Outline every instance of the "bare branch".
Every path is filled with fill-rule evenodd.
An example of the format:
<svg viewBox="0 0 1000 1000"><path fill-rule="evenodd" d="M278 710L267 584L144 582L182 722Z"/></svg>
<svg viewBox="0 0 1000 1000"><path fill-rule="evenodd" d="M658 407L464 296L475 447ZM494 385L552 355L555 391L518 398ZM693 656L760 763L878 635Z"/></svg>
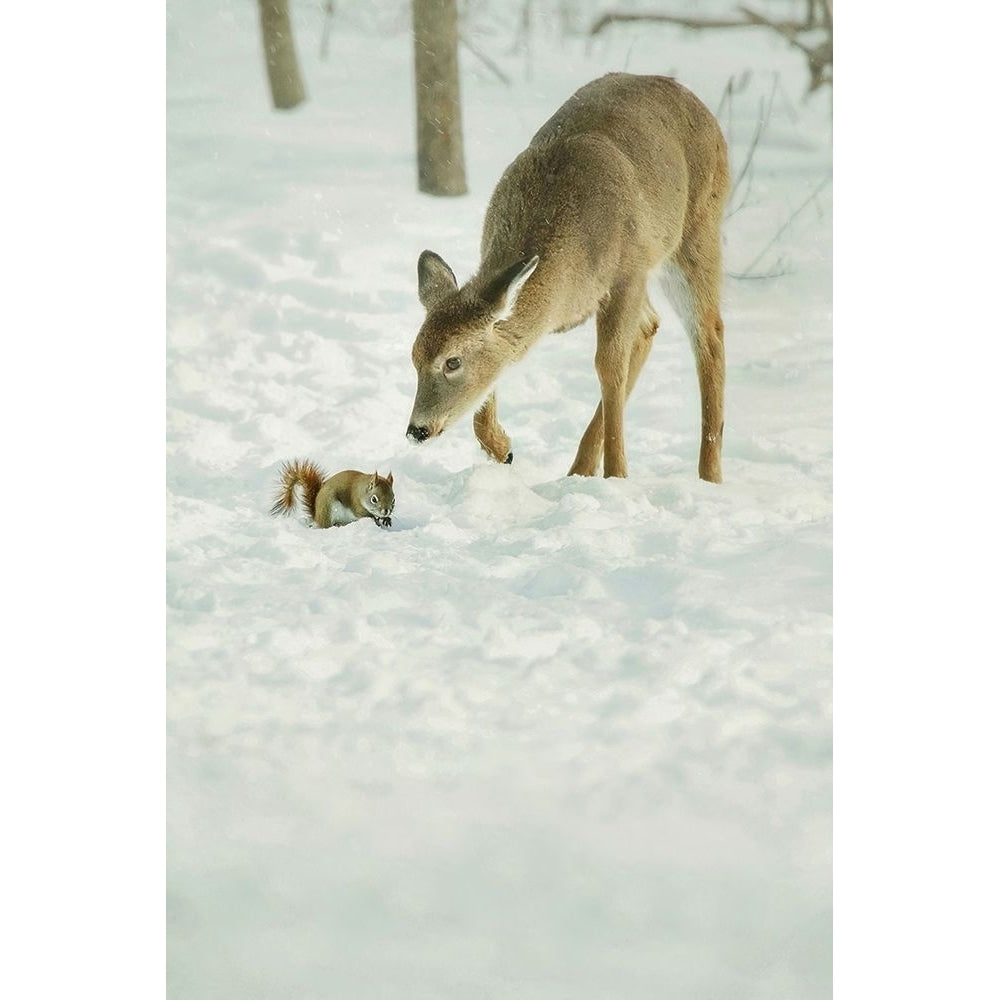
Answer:
<svg viewBox="0 0 1000 1000"><path fill-rule="evenodd" d="M825 8L829 17L826 37L817 45L811 48L803 44L797 37L797 31L802 30L803 26L790 25L786 22L775 22L744 6L739 6L740 10L751 23L767 27L775 31L806 55L810 78L809 92L813 92L826 83L832 84L832 67L833 53L831 8L827 5Z"/></svg>
<svg viewBox="0 0 1000 1000"><path fill-rule="evenodd" d="M321 61L325 61L328 54L329 40L332 25L332 21L335 11L335 0L325 0L324 7L324 21L319 54Z"/></svg>
<svg viewBox="0 0 1000 1000"><path fill-rule="evenodd" d="M820 0L824 11L824 25L828 30L832 32L833 23L832 6L832 0Z"/></svg>
<svg viewBox="0 0 1000 1000"><path fill-rule="evenodd" d="M782 262L780 259L777 266L770 271L765 273L737 273L726 271L727 276L736 280L768 280L779 277L785 276L792 272L787 268L781 267Z"/></svg>
<svg viewBox="0 0 1000 1000"><path fill-rule="evenodd" d="M511 80L500 68L496 63L487 56L472 43L465 34L460 32L459 37L459 41L491 71L502 82L507 86L511 86Z"/></svg>
<svg viewBox="0 0 1000 1000"><path fill-rule="evenodd" d="M773 79L773 84L766 110L764 108L763 98L761 99L760 110L757 126L742 167L731 187L730 201L738 189L743 179L748 173L755 152L760 139L770 120L775 95L778 85L779 75L775 73ZM742 203L737 208L727 214L727 218L743 207ZM749 182L744 197L744 203L749 192Z"/></svg>
<svg viewBox="0 0 1000 1000"><path fill-rule="evenodd" d="M768 27L782 35L788 42L804 51L809 51L797 40L797 32L805 29L803 24L790 24L786 22L775 22L744 6L738 8L745 16L746 20L756 25Z"/></svg>
<svg viewBox="0 0 1000 1000"><path fill-rule="evenodd" d="M753 275L753 269L787 229L795 219L819 194L832 180L832 175L827 175L800 206L792 213L771 239L742 273L731 276L740 279L765 277L765 275Z"/></svg>
<svg viewBox="0 0 1000 1000"><path fill-rule="evenodd" d="M731 109L734 79L733 75L730 75L725 88L717 110L715 116L717 120L721 119L723 110L728 102L730 106L730 115Z"/></svg>
<svg viewBox="0 0 1000 1000"><path fill-rule="evenodd" d="M609 12L594 22L589 32L590 37L594 37L615 23L647 22L671 24L690 29L709 29L746 28L752 25L746 19L726 18L718 19L706 18L702 19L686 17L678 15L622 12ZM801 29L802 25L797 22L776 22L792 30Z"/></svg>

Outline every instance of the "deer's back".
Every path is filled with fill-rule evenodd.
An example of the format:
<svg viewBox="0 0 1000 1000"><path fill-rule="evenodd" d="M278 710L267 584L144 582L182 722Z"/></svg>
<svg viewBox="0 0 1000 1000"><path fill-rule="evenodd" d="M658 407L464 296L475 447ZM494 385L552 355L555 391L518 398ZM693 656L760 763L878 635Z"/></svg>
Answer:
<svg viewBox="0 0 1000 1000"><path fill-rule="evenodd" d="M695 95L672 78L611 73L587 84L570 97L536 133L529 145L529 150L562 138L585 133L604 135L653 184L664 163L673 167L680 158L692 174L692 186L697 187L704 176L717 170L726 160L725 142L714 116Z"/></svg>
<svg viewBox="0 0 1000 1000"><path fill-rule="evenodd" d="M608 286L623 269L653 267L678 247L686 227L704 214L708 200L718 200L729 185L726 143L712 114L692 93L669 77L608 74L582 87L538 130L528 146L508 168L493 195L484 225L482 248L483 270L489 270L524 255L540 254L541 262L534 284L537 293L556 284L550 273L558 256L589 286ZM594 309L581 297L558 312Z"/></svg>

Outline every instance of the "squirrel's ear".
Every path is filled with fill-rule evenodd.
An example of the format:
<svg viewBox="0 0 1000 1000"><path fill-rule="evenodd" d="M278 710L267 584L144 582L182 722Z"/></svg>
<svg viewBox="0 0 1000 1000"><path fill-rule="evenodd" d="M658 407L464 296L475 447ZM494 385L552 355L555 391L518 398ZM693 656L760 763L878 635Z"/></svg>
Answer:
<svg viewBox="0 0 1000 1000"><path fill-rule="evenodd" d="M389 486L392 486L393 480L393 476L391 470L386 477L386 481Z"/></svg>

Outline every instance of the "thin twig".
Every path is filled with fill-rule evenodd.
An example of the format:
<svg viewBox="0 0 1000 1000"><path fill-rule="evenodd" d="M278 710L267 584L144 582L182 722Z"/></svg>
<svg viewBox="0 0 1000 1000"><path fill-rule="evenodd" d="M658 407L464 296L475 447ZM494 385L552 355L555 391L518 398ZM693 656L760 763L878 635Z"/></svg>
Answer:
<svg viewBox="0 0 1000 1000"><path fill-rule="evenodd" d="M730 75L716 114L716 118L721 120L723 109L726 108L728 115L727 121L726 136L728 142L732 135L732 123L734 96L745 89L752 75L751 71L743 70L738 81L734 75Z"/></svg>
<svg viewBox="0 0 1000 1000"><path fill-rule="evenodd" d="M594 22L589 32L590 37L595 36L614 23L628 23L640 21L671 24L692 29L748 28L754 25L746 19L725 18L717 19L706 18L702 19L674 15L613 12L604 15ZM803 26L797 22L778 22L784 27L794 30L800 30Z"/></svg>
<svg viewBox="0 0 1000 1000"><path fill-rule="evenodd" d="M324 21L319 54L322 61L325 61L327 56L333 16L335 12L335 0L325 0L324 7Z"/></svg>
<svg viewBox="0 0 1000 1000"><path fill-rule="evenodd" d="M764 108L763 99L761 99L761 111L755 133L748 148L747 154L742 167L735 181L731 187L732 195L736 192L750 167L755 151L765 129L770 120L774 99L778 84L779 75L775 72L771 92L765 112ZM750 189L748 182L747 194Z"/></svg>
<svg viewBox="0 0 1000 1000"><path fill-rule="evenodd" d="M769 272L757 274L726 272L727 276L736 280L767 280L788 275L791 271L787 269L776 270L776 269Z"/></svg>
<svg viewBox="0 0 1000 1000"><path fill-rule="evenodd" d="M480 50L461 32L459 38L462 44L490 70L496 75L498 79L506 85L511 86L511 79L500 69L498 65Z"/></svg>
<svg viewBox="0 0 1000 1000"><path fill-rule="evenodd" d="M634 36L627 51L623 67L624 72L628 71L630 61L633 50L638 39L638 36Z"/></svg>
<svg viewBox="0 0 1000 1000"><path fill-rule="evenodd" d="M744 6L740 6L739 10L743 13L748 21L756 25L769 27L780 34L793 45L807 52L807 48L797 39L797 32L805 29L805 24L790 24L786 22L775 22Z"/></svg>
<svg viewBox="0 0 1000 1000"><path fill-rule="evenodd" d="M752 274L754 268L768 251L788 228L797 216L809 205L830 182L833 174L826 176L807 198L789 217L767 244L747 267L743 273L731 275L737 278L753 278L762 276Z"/></svg>
<svg viewBox="0 0 1000 1000"><path fill-rule="evenodd" d="M778 90L784 102L785 109L792 124L797 125L799 121L799 115L796 111L786 90L783 84L779 82Z"/></svg>
<svg viewBox="0 0 1000 1000"><path fill-rule="evenodd" d="M731 74L728 80L720 103L715 115L717 120L721 120L723 110L728 99L731 109L734 76Z"/></svg>
<svg viewBox="0 0 1000 1000"><path fill-rule="evenodd" d="M752 186L753 172L751 165L746 186L739 204L727 211L723 221L727 221L734 216L746 206ZM733 195L736 189L734 187Z"/></svg>
<svg viewBox="0 0 1000 1000"><path fill-rule="evenodd" d="M832 34L832 19L827 28L827 36L815 48L809 48L798 39L797 32L803 30L804 26L790 25L786 22L775 22L744 6L738 8L752 24L770 28L778 33L787 41L805 54L810 75L809 93L816 90L825 83L832 84L832 61L833 57ZM825 73L828 68L830 73Z"/></svg>

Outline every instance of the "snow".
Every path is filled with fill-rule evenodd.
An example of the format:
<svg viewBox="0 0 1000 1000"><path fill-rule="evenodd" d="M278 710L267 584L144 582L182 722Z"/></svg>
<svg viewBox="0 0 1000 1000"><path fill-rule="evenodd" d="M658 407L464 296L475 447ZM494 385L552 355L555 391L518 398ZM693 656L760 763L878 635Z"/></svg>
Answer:
<svg viewBox="0 0 1000 1000"><path fill-rule="evenodd" d="M762 31L697 33L644 26L611 29L589 46L539 17L529 67L487 23L475 39L513 78L508 88L466 52L461 63L469 196L439 200L416 193L411 53L405 19L337 13L327 62L319 61L320 5L293 4L297 46L310 100L290 114L270 111L253 3L171 0L167 8L167 547L168 983L170 995L187 998L639 998L822 998L831 994L832 344L831 340L830 105L822 94L805 103L802 57ZM727 400L722 486L697 480L698 396L690 348L663 295L652 287L662 329L627 411L628 480L565 477L597 398L593 324L544 341L499 384L499 415L513 442L512 466L489 464L466 422L418 449L404 438L415 382L409 350L423 314L416 297L416 258L425 247L442 254L462 281L474 271L484 206L501 171L560 102L586 80L618 68L675 75L717 110L729 77L750 74L721 116L736 174L767 102L772 113L726 227ZM268 515L281 462L296 457L395 476L396 509L389 532L368 521L325 531ZM778 235L749 280L734 278Z"/></svg>

